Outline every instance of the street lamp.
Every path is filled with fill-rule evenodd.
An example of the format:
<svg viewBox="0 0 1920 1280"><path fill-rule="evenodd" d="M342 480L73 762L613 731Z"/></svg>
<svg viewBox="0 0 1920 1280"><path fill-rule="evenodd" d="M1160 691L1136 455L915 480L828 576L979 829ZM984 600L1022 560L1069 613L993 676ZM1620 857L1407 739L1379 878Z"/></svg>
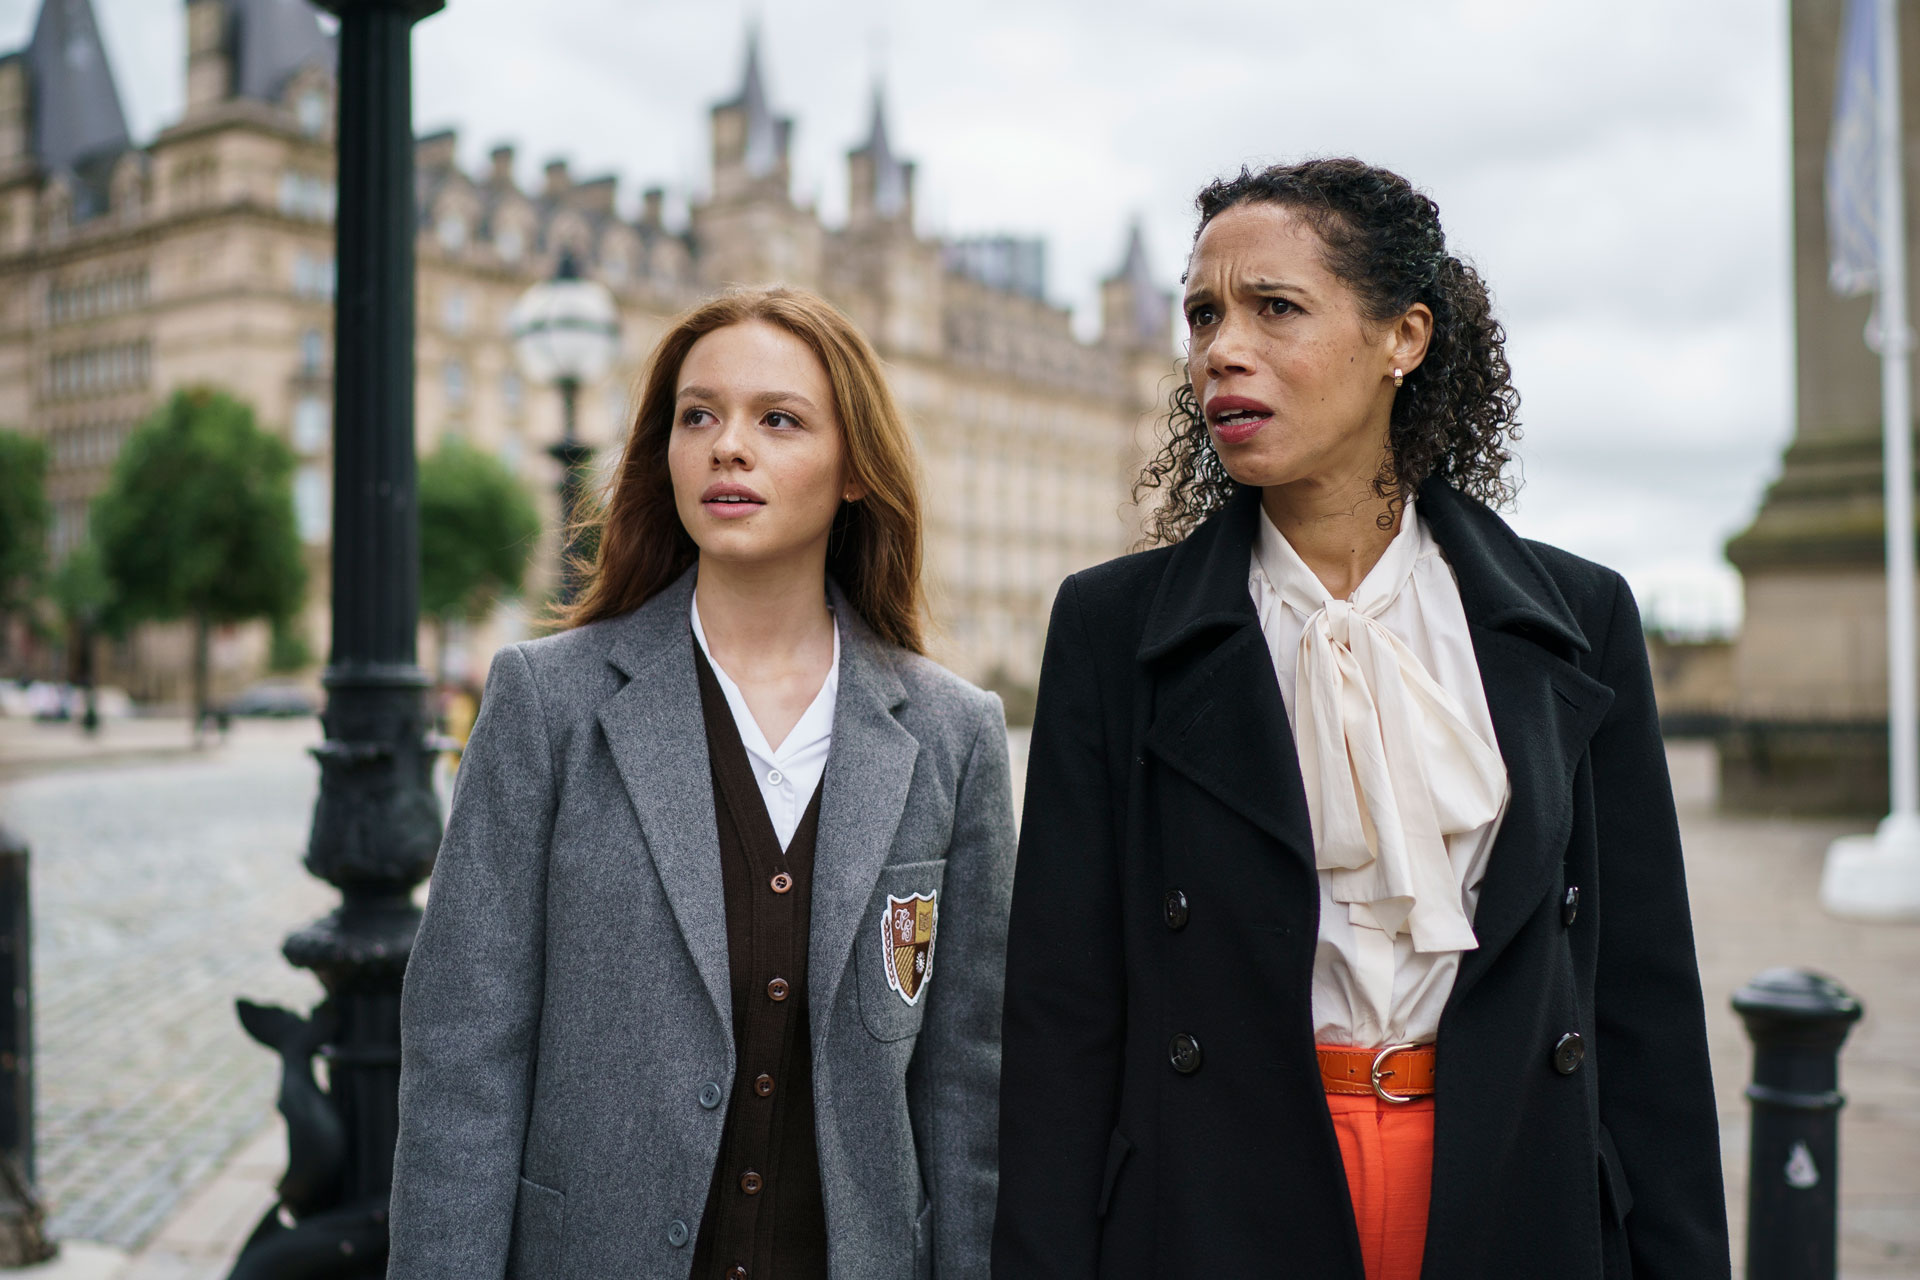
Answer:
<svg viewBox="0 0 1920 1280"><path fill-rule="evenodd" d="M562 250L554 279L534 286L518 301L508 320L517 360L528 379L558 387L563 403L563 437L548 450L561 466L562 559L559 594L562 604L572 605L580 583L576 561L582 486L593 450L577 436L577 402L580 388L605 376L618 352L618 314L612 294L600 283L583 279L571 250Z"/></svg>
<svg viewBox="0 0 1920 1280"><path fill-rule="evenodd" d="M327 996L309 1017L240 1001L240 1018L250 1035L278 1051L283 1061L280 1104L289 1132L289 1164L274 1205L235 1261L230 1280L377 1280L385 1274L388 1205L397 1132L401 982L420 917L412 893L432 869L441 834L440 807L430 784L435 752L424 695L429 682L416 660L419 563L414 430L415 234L410 40L413 24L441 9L445 0L317 0L339 18L339 87L334 492L331 586L332 628L323 742L313 749L321 774L305 866L341 891L340 908L288 937L284 957L319 977ZM316 1079L314 1059L326 1062L325 1084Z"/></svg>

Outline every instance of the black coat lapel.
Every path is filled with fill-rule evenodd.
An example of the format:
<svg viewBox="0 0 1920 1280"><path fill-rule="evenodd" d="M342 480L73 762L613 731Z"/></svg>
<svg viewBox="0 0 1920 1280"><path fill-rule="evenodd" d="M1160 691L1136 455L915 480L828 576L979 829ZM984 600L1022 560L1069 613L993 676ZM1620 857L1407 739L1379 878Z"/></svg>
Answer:
<svg viewBox="0 0 1920 1280"><path fill-rule="evenodd" d="M1295 746L1274 669L1247 585L1259 508L1259 490L1247 488L1176 548L1162 580L1137 656L1154 669L1161 688L1145 743L1158 757L1225 805L1313 864L1311 832Z"/></svg>
<svg viewBox="0 0 1920 1280"><path fill-rule="evenodd" d="M1591 647L1557 586L1528 546L1496 515L1435 480L1422 487L1417 508L1446 556L1458 582L1488 706L1513 793L1490 855L1473 921L1478 948L1464 955L1451 999L1456 1000L1475 984L1556 884L1571 831L1573 778L1590 740L1611 705L1614 691L1581 671L1573 660Z"/></svg>

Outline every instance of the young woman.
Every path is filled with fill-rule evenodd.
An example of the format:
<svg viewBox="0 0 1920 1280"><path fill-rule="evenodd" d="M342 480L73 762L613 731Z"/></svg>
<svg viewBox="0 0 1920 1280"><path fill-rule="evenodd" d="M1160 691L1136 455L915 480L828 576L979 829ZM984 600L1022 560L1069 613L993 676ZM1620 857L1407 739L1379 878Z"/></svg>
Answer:
<svg viewBox="0 0 1920 1280"><path fill-rule="evenodd" d="M567 632L505 649L494 661L407 976L389 1276L396 1279L669 1277L728 1280L984 1276L993 1204L1000 1000L1013 834L1004 722L998 702L921 657L920 508L910 441L869 347L846 318L812 295L777 289L727 295L680 318L658 344L605 520L594 574Z"/></svg>
<svg viewBox="0 0 1920 1280"><path fill-rule="evenodd" d="M1171 442L1145 472L1157 549L1076 574L1058 594L1041 678L1008 951L996 1277L1054 1279L1260 1275L1335 1280L1726 1277L1729 1267L1714 1104L1678 836L1639 618L1618 574L1516 536L1499 517L1517 400L1484 284L1446 248L1435 205L1398 176L1348 159L1244 172L1204 190L1186 285L1190 380L1174 394Z"/></svg>

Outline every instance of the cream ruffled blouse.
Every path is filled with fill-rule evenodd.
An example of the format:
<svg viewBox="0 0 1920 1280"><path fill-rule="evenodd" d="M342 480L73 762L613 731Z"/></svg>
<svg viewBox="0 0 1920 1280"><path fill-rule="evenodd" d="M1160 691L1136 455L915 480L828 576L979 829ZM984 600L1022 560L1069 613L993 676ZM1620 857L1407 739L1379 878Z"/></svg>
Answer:
<svg viewBox="0 0 1920 1280"><path fill-rule="evenodd" d="M1313 1013L1317 1043L1371 1047L1433 1040L1463 952L1477 946L1471 923L1487 858L1510 794L1455 577L1410 501L1392 543L1350 598L1336 601L1263 512L1250 573L1250 587L1291 722L1307 797L1322 898L1313 987Z"/></svg>

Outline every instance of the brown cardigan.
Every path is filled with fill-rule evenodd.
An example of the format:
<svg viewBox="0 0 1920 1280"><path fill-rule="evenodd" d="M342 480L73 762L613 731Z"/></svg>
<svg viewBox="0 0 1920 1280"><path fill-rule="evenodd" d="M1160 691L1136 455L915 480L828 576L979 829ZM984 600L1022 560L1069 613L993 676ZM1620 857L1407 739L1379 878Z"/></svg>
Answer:
<svg viewBox="0 0 1920 1280"><path fill-rule="evenodd" d="M705 656L694 647L712 774L724 894L736 1067L720 1150L691 1267L694 1280L823 1280L827 1275L826 1225L817 1148L807 1000L807 971L812 877L821 795L817 788L788 847L782 853L727 700Z"/></svg>

